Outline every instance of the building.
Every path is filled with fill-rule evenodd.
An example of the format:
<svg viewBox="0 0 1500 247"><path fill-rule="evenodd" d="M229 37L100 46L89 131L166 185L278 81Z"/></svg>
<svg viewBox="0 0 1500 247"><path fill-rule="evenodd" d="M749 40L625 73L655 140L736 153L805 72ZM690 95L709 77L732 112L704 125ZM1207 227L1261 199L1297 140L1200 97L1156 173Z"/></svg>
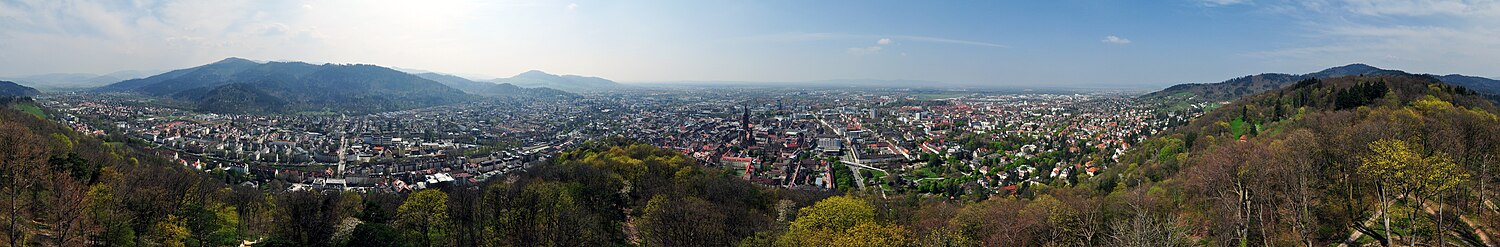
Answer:
<svg viewBox="0 0 1500 247"><path fill-rule="evenodd" d="M843 141L839 139L835 138L820 138L818 141L818 150L826 154L836 155L840 154L843 147Z"/></svg>

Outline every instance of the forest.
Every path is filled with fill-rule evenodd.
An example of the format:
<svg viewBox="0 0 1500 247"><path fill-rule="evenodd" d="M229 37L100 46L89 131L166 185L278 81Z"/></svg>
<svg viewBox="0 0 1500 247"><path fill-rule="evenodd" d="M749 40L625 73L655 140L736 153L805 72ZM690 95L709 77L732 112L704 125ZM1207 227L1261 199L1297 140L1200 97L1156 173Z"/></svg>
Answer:
<svg viewBox="0 0 1500 247"><path fill-rule="evenodd" d="M338 192L282 192L225 184L220 176L175 165L125 137L83 135L39 116L7 107L0 111L1 213L4 244L11 246L235 246L248 239L258 246L1053 246L1325 246L1341 244L1393 246L1495 246L1500 212L1494 204L1496 163L1500 163L1500 122L1495 105L1473 91L1424 76L1386 75L1304 80L1288 87L1241 98L1183 126L1149 138L1097 175L1081 177L1071 186L1028 186L1010 194L953 197L910 191L885 196L859 191L807 191L756 186L677 152L617 138L592 141L519 174L471 188L437 188L406 194ZM7 105L31 104L27 99L7 99Z"/></svg>

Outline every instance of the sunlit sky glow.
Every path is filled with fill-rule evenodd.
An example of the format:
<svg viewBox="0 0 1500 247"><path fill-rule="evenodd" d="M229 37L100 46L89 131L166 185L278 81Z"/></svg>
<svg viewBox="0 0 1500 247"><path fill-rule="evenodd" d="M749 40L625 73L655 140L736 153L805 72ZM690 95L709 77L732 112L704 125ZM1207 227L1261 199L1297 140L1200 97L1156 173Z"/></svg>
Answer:
<svg viewBox="0 0 1500 247"><path fill-rule="evenodd" d="M0 0L0 76L57 73L107 73L123 70L164 70L200 65L232 56L260 60L375 64L480 77L502 77L534 69L557 73L599 76L620 81L683 81L687 80L786 81L837 79L917 79L977 85L1117 86L1159 87L1179 82L1212 82L1262 72L1304 73L1354 62L1413 72L1500 77L1500 1L1353 0L1006 1L924 2L900 1L348 1L231 0L215 1L142 0L128 1Z"/></svg>

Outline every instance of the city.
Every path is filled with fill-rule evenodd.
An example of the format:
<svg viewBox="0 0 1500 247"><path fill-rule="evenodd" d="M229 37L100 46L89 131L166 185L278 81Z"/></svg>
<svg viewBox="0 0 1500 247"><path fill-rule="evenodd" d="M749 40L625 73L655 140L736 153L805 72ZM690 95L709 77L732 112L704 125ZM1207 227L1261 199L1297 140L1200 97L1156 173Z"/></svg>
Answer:
<svg viewBox="0 0 1500 247"><path fill-rule="evenodd" d="M1193 247L1199 246L1476 247L1500 243L1500 69L1500 0L1430 0L894 1L304 0L138 1L0 0L0 246L253 247L614 246L865 247L1056 246Z"/></svg>
<svg viewBox="0 0 1500 247"><path fill-rule="evenodd" d="M193 169L218 172L233 182L256 186L279 180L278 190L375 190L407 192L433 186L474 187L491 178L504 176L588 140L618 136L681 152L708 165L734 171L738 177L765 186L818 190L916 191L953 196L1017 193L1030 184L1066 185L1116 162L1126 149L1153 133L1184 123L1207 109L1171 113L1121 94L1063 94L980 92L932 92L920 90L806 90L763 88L721 90L700 88L645 88L628 91L592 94L573 100L546 102L508 102L501 100L364 115L250 115L205 113L155 106L135 96L107 94L65 94L39 98L43 107L62 110L61 122L77 131L102 137L118 133L152 145L156 153Z"/></svg>

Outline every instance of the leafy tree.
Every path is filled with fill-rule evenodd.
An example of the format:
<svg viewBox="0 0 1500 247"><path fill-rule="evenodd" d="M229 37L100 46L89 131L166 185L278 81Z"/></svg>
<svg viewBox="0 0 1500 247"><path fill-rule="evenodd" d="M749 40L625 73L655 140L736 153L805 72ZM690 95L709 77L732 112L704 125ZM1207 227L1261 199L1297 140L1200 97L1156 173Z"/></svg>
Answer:
<svg viewBox="0 0 1500 247"><path fill-rule="evenodd" d="M388 225L379 223L364 223L359 225L354 229L349 241L345 246L356 247L381 247L386 246L390 247L403 246L403 242L400 234Z"/></svg>
<svg viewBox="0 0 1500 247"><path fill-rule="evenodd" d="M343 191L339 193L340 197L337 204L338 211L341 219L353 217L363 214L365 206L365 202L359 193L351 191Z"/></svg>
<svg viewBox="0 0 1500 247"><path fill-rule="evenodd" d="M802 209L798 218L792 222L788 232L777 239L776 244L780 246L898 246L908 244L907 231L901 226L879 224L875 220L874 208L868 203L853 197L844 196L827 198L808 208Z"/></svg>
<svg viewBox="0 0 1500 247"><path fill-rule="evenodd" d="M417 246L443 246L449 240L446 236L450 230L448 211L448 195L440 190L428 189L413 194L398 208L396 220L399 227L409 239L415 240Z"/></svg>
<svg viewBox="0 0 1500 247"><path fill-rule="evenodd" d="M1361 171L1375 180L1381 201L1381 212L1386 236L1393 236L1390 221L1390 214L1389 210L1393 201L1392 196L1397 188L1409 183L1408 179L1414 167L1421 167L1420 163L1424 162L1419 152L1405 141L1384 139L1368 144L1371 154L1361 158Z"/></svg>
<svg viewBox="0 0 1500 247"><path fill-rule="evenodd" d="M155 246L181 247L186 246L185 241L190 237L192 233L185 225L185 220L174 215L170 215L164 219L153 224L146 239L150 245Z"/></svg>
<svg viewBox="0 0 1500 247"><path fill-rule="evenodd" d="M105 184L101 183L90 187L87 193L90 203L87 209L92 221L100 223L103 232L93 237L94 241L123 246L134 246L136 234L124 210L110 188Z"/></svg>
<svg viewBox="0 0 1500 247"><path fill-rule="evenodd" d="M192 204L186 211L186 225L193 234L190 239L200 246L221 245L235 245L239 237L239 230L240 220L238 212L235 207L211 201L210 205Z"/></svg>

